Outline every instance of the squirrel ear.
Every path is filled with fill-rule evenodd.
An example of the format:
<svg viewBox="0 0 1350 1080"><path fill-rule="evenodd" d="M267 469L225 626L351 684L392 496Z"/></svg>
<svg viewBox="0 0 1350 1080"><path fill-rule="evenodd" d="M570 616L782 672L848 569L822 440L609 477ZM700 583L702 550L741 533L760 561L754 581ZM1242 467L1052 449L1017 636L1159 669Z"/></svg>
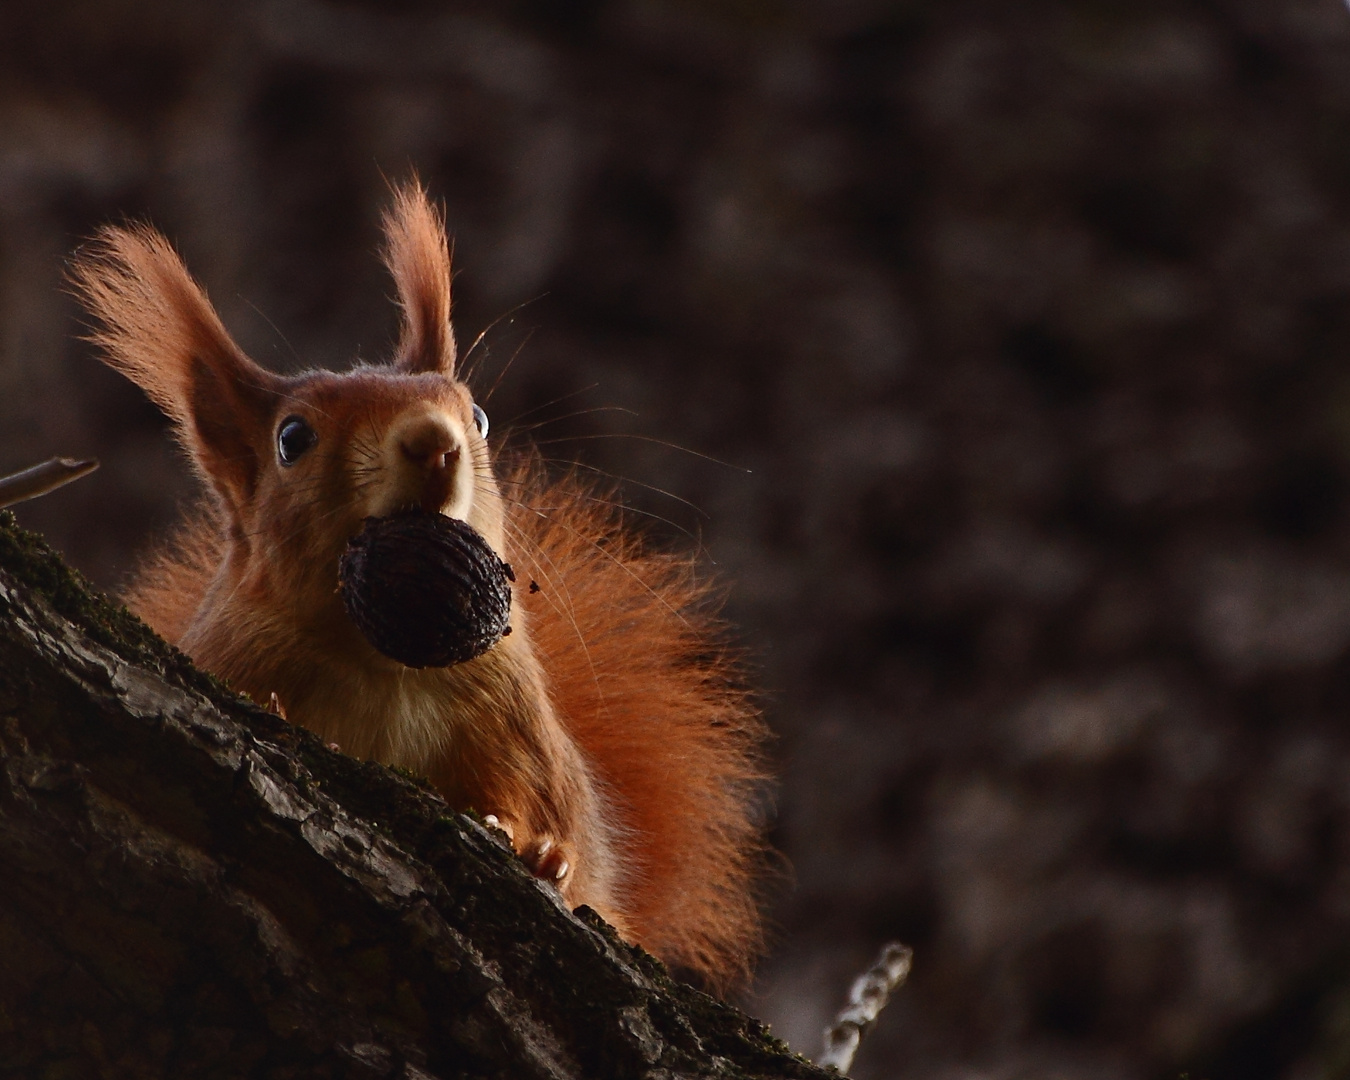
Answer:
<svg viewBox="0 0 1350 1080"><path fill-rule="evenodd" d="M254 364L230 337L201 289L194 282L167 240L149 227L106 228L76 257L69 274L75 290L98 322L88 339L102 348L105 361L132 379L171 417L199 472L236 511L253 496L270 438L271 418L284 381Z"/></svg>
<svg viewBox="0 0 1350 1080"><path fill-rule="evenodd" d="M404 319L395 362L397 369L410 373L435 372L453 376L456 359L456 345L450 320L451 298L451 261L442 216L430 201L417 178L394 189L393 205L382 216L385 236L384 261L394 279Z"/></svg>

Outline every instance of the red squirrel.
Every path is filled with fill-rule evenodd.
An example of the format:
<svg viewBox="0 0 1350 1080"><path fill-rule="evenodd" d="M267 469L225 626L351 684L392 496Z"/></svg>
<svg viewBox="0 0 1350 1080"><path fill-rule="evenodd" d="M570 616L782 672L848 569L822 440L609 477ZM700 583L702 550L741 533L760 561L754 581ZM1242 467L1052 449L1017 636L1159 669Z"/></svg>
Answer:
<svg viewBox="0 0 1350 1080"><path fill-rule="evenodd" d="M96 320L92 336L106 362L135 381L168 414L206 492L173 538L142 565L124 599L153 629L259 704L278 702L285 716L353 755L424 774L452 807L490 815L536 874L554 882L569 906L590 905L631 941L720 988L742 981L759 943L755 880L762 853L753 809L760 782L762 729L691 558L646 549L606 499L573 476L548 479L537 465L494 463L484 411L458 376L451 310L451 266L443 219L417 181L398 188L384 217L384 259L396 285L403 325L391 362L284 377L263 369L241 352L167 240L147 226L107 227L73 261L72 282ZM372 649L345 614L337 588L339 558L364 521L412 507L468 522L515 571L511 634L476 659L446 668L407 668Z"/></svg>

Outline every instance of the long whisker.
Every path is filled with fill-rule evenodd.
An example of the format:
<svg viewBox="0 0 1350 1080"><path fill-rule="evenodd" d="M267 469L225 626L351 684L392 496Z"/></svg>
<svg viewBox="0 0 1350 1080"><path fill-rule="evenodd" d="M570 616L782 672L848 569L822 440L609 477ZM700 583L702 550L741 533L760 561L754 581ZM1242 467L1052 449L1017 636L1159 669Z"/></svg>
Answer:
<svg viewBox="0 0 1350 1080"><path fill-rule="evenodd" d="M469 360L488 334L504 320L514 321L514 316L526 307L533 304L547 296L547 291L521 302L495 318L478 334L460 361L461 365L468 364ZM466 371L462 381L467 383L477 370L476 366Z"/></svg>
<svg viewBox="0 0 1350 1080"><path fill-rule="evenodd" d="M677 451L744 474L753 474L753 470L680 445L666 440L644 435L628 433L603 433L599 434L562 437L545 440L536 440L535 445L542 446L614 438L625 438L653 444Z"/></svg>
<svg viewBox="0 0 1350 1080"><path fill-rule="evenodd" d="M624 561L618 558L603 545L584 535L559 516L550 517L546 511L551 508L532 506L521 502L516 504L520 508L547 520L585 542L599 554L628 576L673 616L686 625L690 625L684 614L674 607L646 582L641 579Z"/></svg>
<svg viewBox="0 0 1350 1080"><path fill-rule="evenodd" d="M528 425L521 425L514 420L508 430L508 436L532 432L552 424L579 417L602 413L619 413L635 417L640 416L637 412L624 406L612 405L600 405L554 416ZM529 412L538 412L538 408Z"/></svg>
<svg viewBox="0 0 1350 1080"><path fill-rule="evenodd" d="M504 426L508 430L524 418L567 400L598 388L600 383L596 382L581 388L565 393L550 401L527 410L508 421Z"/></svg>
<svg viewBox="0 0 1350 1080"><path fill-rule="evenodd" d="M668 498L687 507L705 520L711 516L695 503L664 488L628 477L620 476L603 469L582 462L570 461L560 461L560 459L544 458L546 462L565 464L569 468L581 469L604 477L624 486L634 486Z"/></svg>
<svg viewBox="0 0 1350 1080"><path fill-rule="evenodd" d="M256 304L240 293L236 293L236 297L241 300L252 309L268 324L289 350L298 365L303 366L304 362L291 342L270 317Z"/></svg>
<svg viewBox="0 0 1350 1080"><path fill-rule="evenodd" d="M576 609L565 577L549 555L527 532L508 519L504 524L514 541L524 547L532 548L536 557L547 562L556 573L556 578L542 572L537 561L532 575L543 579L545 587L541 592L543 601L553 610L567 621L585 658L598 699L604 704L605 696L586 637L576 618ZM560 608L553 597L560 593L565 606Z"/></svg>
<svg viewBox="0 0 1350 1080"><path fill-rule="evenodd" d="M574 492L575 497L593 504L608 507L617 512L635 514L670 527L685 536L694 543L700 555L708 559L711 563L717 564L701 538L696 532L666 516L629 505L617 499L607 498L597 492ZM579 462L565 462L569 468L578 468L596 472L621 484L634 484L670 498L688 507L705 519L709 516L694 503L657 487L618 477ZM498 482L503 487L528 487L523 481L507 479Z"/></svg>
<svg viewBox="0 0 1350 1080"><path fill-rule="evenodd" d="M533 329L527 332L525 338L515 350L496 378L483 399L484 404L489 402L503 379L532 337L534 333Z"/></svg>

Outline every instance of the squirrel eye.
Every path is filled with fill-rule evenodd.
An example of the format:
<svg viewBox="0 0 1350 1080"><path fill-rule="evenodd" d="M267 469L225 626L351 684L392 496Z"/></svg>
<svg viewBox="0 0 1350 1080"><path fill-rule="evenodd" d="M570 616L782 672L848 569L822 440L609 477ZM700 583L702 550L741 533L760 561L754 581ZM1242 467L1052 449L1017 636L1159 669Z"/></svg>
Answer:
<svg viewBox="0 0 1350 1080"><path fill-rule="evenodd" d="M481 437L486 438L489 427L489 422L485 411L476 403L472 405L473 413L474 423Z"/></svg>
<svg viewBox="0 0 1350 1080"><path fill-rule="evenodd" d="M277 443L279 456L282 464L288 466L293 464L319 440L316 432L299 416L291 416L283 420L278 430Z"/></svg>

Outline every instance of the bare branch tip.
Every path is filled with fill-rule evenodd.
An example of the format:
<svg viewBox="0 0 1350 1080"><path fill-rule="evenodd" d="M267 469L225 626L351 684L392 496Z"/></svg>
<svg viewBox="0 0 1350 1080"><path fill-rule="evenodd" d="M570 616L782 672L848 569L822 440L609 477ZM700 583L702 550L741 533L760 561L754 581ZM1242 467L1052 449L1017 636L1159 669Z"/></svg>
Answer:
<svg viewBox="0 0 1350 1080"><path fill-rule="evenodd" d="M53 457L47 461L16 473L0 478L0 509L5 507L46 494L95 471L99 466L98 459L75 459L63 457Z"/></svg>
<svg viewBox="0 0 1350 1080"><path fill-rule="evenodd" d="M877 959L865 973L856 979L850 989L847 1003L824 1033L825 1049L817 1061L820 1066L837 1069L842 1075L850 1068L862 1039L896 990L905 982L912 968L913 950L900 942L891 942L884 945Z"/></svg>

